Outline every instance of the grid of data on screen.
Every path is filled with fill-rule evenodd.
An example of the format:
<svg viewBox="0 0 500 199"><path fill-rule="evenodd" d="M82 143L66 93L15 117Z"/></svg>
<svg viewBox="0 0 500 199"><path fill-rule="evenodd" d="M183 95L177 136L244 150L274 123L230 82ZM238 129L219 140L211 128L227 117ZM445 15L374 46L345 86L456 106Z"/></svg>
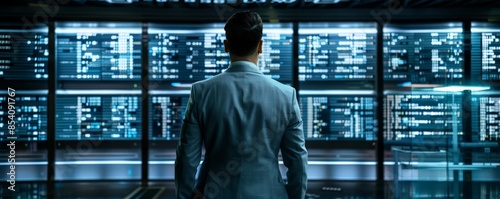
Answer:
<svg viewBox="0 0 500 199"><path fill-rule="evenodd" d="M48 36L47 29L27 30L19 30L1 29L0 27L0 79L7 80L27 80L48 79L48 58L49 54L48 49Z"/></svg>
<svg viewBox="0 0 500 199"><path fill-rule="evenodd" d="M306 139L315 140L349 140L353 139L358 140L374 140L374 97L368 96L315 96L301 96L300 101L302 118L304 122L303 127Z"/></svg>
<svg viewBox="0 0 500 199"><path fill-rule="evenodd" d="M385 97L384 113L385 135L385 140L402 140L412 138L431 138L435 139L444 138L450 135L454 132L461 134L462 129L461 120L461 96L445 94L390 94Z"/></svg>
<svg viewBox="0 0 500 199"><path fill-rule="evenodd" d="M472 127L473 137L477 137L481 141L500 141L500 104L500 96L473 96L472 99Z"/></svg>
<svg viewBox="0 0 500 199"><path fill-rule="evenodd" d="M471 50L472 60L472 69L471 74L473 80L500 80L500 26L487 23L472 23L471 33L472 31L471 40L472 46Z"/></svg>
<svg viewBox="0 0 500 199"><path fill-rule="evenodd" d="M339 81L362 80L370 80L374 79L376 62L375 58L376 52L376 28L374 24L351 24L345 23L341 24L321 23L310 24L308 23L299 23L299 81Z"/></svg>
<svg viewBox="0 0 500 199"><path fill-rule="evenodd" d="M58 80L64 80L139 80L141 77L141 29L96 28L69 28L61 27L56 29L57 45L57 58L56 56Z"/></svg>
<svg viewBox="0 0 500 199"><path fill-rule="evenodd" d="M438 29L406 29L388 28L384 30L384 43L383 47L384 55L384 79L397 81L417 83L452 83L453 80L458 80L463 78L463 36L461 28Z"/></svg>
<svg viewBox="0 0 500 199"><path fill-rule="evenodd" d="M165 80L170 81L193 82L209 78L222 72L230 65L229 54L225 52L223 42L225 38L225 34L223 28L223 24L212 24L209 25L160 26L162 28L150 28L149 33L149 72L151 80ZM271 77L279 81L288 82L292 80L292 30L291 25L272 24L264 27L263 36L263 51L260 55L258 65L259 69L266 75Z"/></svg>
<svg viewBox="0 0 500 199"><path fill-rule="evenodd" d="M141 133L141 112L140 97L136 96L57 96L56 119L56 139L61 140L77 140L88 139L111 140L131 140L140 139Z"/></svg>
<svg viewBox="0 0 500 199"><path fill-rule="evenodd" d="M179 138L179 133L180 133L184 115L184 111L186 110L186 106L190 96L153 96L151 100L150 121L150 138L154 140L160 139L171 140L175 140Z"/></svg>
<svg viewBox="0 0 500 199"><path fill-rule="evenodd" d="M42 141L47 139L47 96L27 96L17 95L14 99L15 101L15 133L16 140L29 141ZM10 121L8 111L9 104L7 98L8 97L0 97L0 141L2 141L8 137L10 137L7 121Z"/></svg>

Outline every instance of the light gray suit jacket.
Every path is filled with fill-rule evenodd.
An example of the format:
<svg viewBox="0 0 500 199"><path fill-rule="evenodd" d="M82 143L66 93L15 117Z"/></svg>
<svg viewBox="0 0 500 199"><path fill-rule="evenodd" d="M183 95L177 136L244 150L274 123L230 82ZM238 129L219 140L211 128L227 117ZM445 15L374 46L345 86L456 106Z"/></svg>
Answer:
<svg viewBox="0 0 500 199"><path fill-rule="evenodd" d="M175 178L177 199L204 198L233 199L304 199L307 187L307 152L305 145L299 106L294 88L282 84L262 74L253 62L239 61L232 63L226 71L207 80L194 83L191 88L191 95L186 109L177 150L177 156L175 164ZM279 170L278 155L280 148L284 164L288 168L286 185ZM205 148L205 156L197 177L195 177L200 162L203 144Z"/></svg>

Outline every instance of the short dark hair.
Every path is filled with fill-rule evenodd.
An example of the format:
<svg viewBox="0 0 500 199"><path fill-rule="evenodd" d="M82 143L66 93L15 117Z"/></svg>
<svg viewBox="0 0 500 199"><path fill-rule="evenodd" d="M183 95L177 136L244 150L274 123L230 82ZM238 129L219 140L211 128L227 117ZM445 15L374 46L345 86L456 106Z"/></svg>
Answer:
<svg viewBox="0 0 500 199"><path fill-rule="evenodd" d="M263 23L261 17L256 12L244 11L233 13L233 15L227 20L224 29L226 32L226 39L228 42L229 47L232 54L238 56L246 56L251 54L255 51L257 47L259 42L262 38Z"/></svg>

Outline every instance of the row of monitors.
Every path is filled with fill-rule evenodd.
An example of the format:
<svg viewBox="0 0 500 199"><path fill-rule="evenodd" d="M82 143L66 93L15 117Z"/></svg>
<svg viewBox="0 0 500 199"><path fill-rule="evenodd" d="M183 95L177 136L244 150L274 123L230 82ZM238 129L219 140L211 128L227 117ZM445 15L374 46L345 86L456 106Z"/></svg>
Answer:
<svg viewBox="0 0 500 199"><path fill-rule="evenodd" d="M88 139L111 140L141 140L142 115L140 95L59 95L56 99L56 140L79 140ZM384 139L394 141L411 139L444 138L455 133L462 135L462 98L460 94L438 93L386 93L384 103ZM306 139L311 140L364 140L368 141L376 139L375 130L375 96L368 91L346 94L344 90L337 93L301 93L299 99L303 122L303 127ZM189 94L176 94L159 93L150 95L149 102L149 136L151 140L174 140L178 139ZM19 140L47 140L47 95L23 95L19 94L15 96L16 108L16 121L17 125L15 134ZM500 95L483 95L473 95L471 103L473 139L477 141L500 141ZM6 97L0 97L0 141L8 136L8 105Z"/></svg>
<svg viewBox="0 0 500 199"><path fill-rule="evenodd" d="M48 28L26 30L0 27L0 80L43 80L49 78L48 67L49 54L55 53L57 80L64 81L106 81L141 80L142 50L148 50L149 81L192 82L209 78L224 71L230 63L228 54L224 52L223 42L225 35L222 23L212 24L180 24L170 25L148 24L147 33L147 40L143 39L141 24L123 23L75 23L64 22L55 24L55 52L49 52ZM455 23L416 25L386 25L383 30L383 49L376 49L377 28L375 23L298 23L298 78L299 82L312 81L366 81L375 79L376 54L377 50L383 50L384 70L384 81L423 83L449 83L463 78L464 44L462 23ZM283 83L292 82L294 61L293 23L265 23L264 28L264 46L258 65L263 73ZM500 80L500 25L492 23L472 23L472 76L478 80L485 81Z"/></svg>

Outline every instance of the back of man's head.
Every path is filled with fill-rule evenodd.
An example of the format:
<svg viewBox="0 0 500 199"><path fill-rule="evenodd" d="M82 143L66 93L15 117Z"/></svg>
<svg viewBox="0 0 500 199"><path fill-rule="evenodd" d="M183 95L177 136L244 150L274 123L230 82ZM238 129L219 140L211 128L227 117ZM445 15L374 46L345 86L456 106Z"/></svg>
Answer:
<svg viewBox="0 0 500 199"><path fill-rule="evenodd" d="M261 17L257 13L248 11L244 11L233 14L228 20L224 28L226 32L226 39L227 39L231 54L237 56L246 56L250 55L255 52L259 42L261 40L262 36L263 25Z"/></svg>

